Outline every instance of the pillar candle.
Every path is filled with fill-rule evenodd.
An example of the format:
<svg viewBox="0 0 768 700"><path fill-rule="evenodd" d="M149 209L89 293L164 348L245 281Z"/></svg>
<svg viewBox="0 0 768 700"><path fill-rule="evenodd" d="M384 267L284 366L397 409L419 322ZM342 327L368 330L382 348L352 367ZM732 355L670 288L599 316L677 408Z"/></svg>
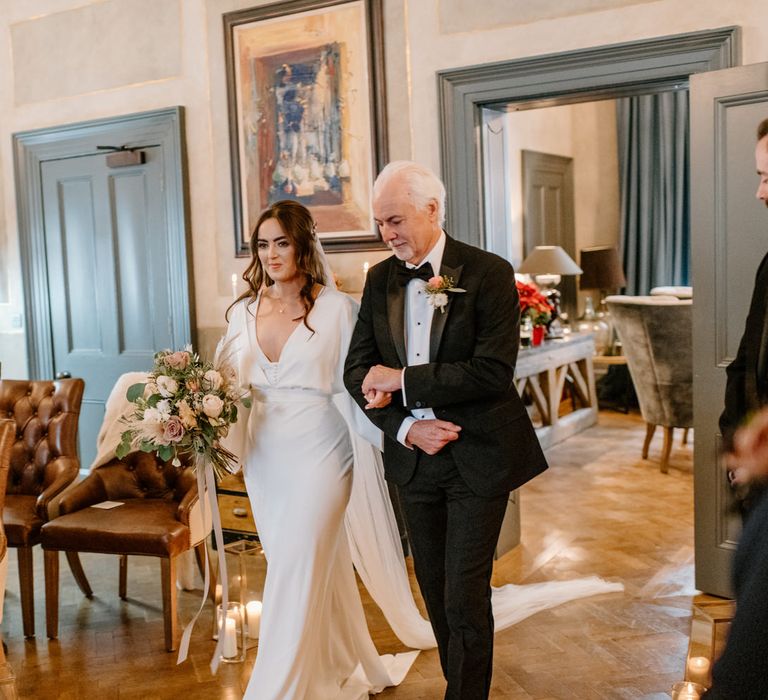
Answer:
<svg viewBox="0 0 768 700"><path fill-rule="evenodd" d="M248 602L246 605L246 610L248 629L248 636L252 639L259 639L260 622L262 611L262 601L253 600Z"/></svg>
<svg viewBox="0 0 768 700"><path fill-rule="evenodd" d="M709 685L709 676L710 662L708 658L701 656L698 656L689 658L687 665L688 672L687 676L687 680L707 686Z"/></svg>
<svg viewBox="0 0 768 700"><path fill-rule="evenodd" d="M234 618L228 616L225 621L224 637L222 645L222 656L225 658L234 658L237 654L236 621Z"/></svg>

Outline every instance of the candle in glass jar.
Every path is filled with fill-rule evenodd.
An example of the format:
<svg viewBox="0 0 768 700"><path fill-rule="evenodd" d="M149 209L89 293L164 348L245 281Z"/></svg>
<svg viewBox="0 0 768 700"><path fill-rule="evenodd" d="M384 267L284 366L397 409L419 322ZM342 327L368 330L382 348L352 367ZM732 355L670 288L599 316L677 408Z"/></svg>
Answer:
<svg viewBox="0 0 768 700"><path fill-rule="evenodd" d="M705 690L705 687L698 683L687 681L678 682L673 685L671 694L672 700L700 700L701 697Z"/></svg>
<svg viewBox="0 0 768 700"><path fill-rule="evenodd" d="M262 611L262 601L253 600L248 602L246 605L246 612L248 628L248 636L252 639L258 639L259 637L260 622Z"/></svg>
<svg viewBox="0 0 768 700"><path fill-rule="evenodd" d="M688 680L697 683L704 685L708 685L709 677L710 662L708 658L702 656L690 657L687 666L688 671L687 676Z"/></svg>
<svg viewBox="0 0 768 700"><path fill-rule="evenodd" d="M237 654L236 621L234 618L228 616L225 620L224 638L222 645L222 656L225 658L234 658Z"/></svg>

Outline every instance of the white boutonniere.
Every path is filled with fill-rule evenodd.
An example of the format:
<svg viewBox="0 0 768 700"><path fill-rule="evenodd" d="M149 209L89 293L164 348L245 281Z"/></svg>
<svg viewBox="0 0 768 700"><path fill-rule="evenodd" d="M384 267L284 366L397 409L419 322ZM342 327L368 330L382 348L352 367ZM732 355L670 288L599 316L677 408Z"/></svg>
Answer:
<svg viewBox="0 0 768 700"><path fill-rule="evenodd" d="M443 314L448 303L448 293L466 293L465 289L459 288L454 286L454 280L448 276L437 275L429 279L425 287L428 302L433 308L439 309Z"/></svg>

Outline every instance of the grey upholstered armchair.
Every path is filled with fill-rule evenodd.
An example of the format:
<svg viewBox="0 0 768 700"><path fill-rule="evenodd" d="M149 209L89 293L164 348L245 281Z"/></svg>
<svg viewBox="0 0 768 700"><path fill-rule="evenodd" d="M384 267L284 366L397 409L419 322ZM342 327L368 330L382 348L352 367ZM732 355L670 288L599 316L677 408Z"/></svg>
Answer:
<svg viewBox="0 0 768 700"><path fill-rule="evenodd" d="M641 412L647 426L642 456L647 459L649 446L657 425L664 426L664 441L660 466L662 472L667 473L674 428L685 428L684 442L687 438L687 430L693 426L692 315L692 301L669 296L609 296L606 300L613 323L622 345L637 394Z"/></svg>

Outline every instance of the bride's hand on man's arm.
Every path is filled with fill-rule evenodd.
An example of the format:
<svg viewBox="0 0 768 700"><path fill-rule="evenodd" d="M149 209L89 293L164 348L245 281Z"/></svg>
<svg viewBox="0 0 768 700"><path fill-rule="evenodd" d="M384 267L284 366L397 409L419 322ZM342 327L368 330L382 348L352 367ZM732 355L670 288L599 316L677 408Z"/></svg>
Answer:
<svg viewBox="0 0 768 700"><path fill-rule="evenodd" d="M392 393L373 389L363 394L367 402L365 406L366 409L383 408L389 405L392 400Z"/></svg>

